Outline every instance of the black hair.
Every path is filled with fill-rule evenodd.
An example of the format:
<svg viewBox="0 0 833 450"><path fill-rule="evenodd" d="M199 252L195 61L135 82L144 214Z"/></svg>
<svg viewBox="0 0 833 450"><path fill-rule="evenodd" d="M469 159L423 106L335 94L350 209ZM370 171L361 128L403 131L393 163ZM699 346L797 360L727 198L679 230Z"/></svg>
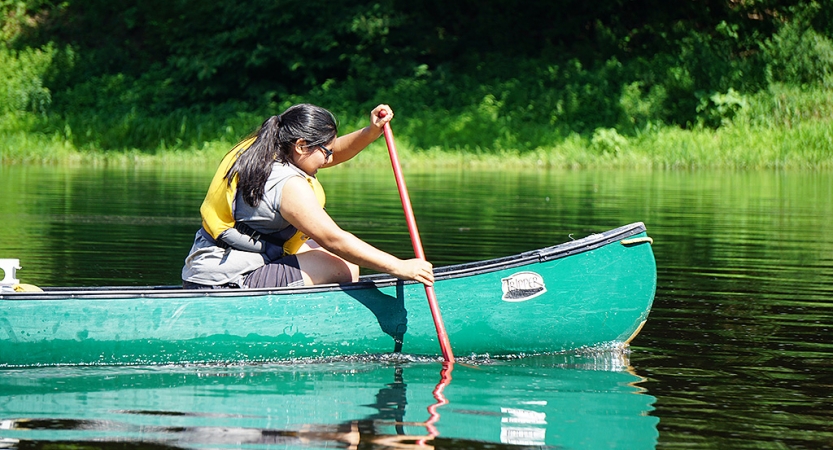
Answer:
<svg viewBox="0 0 833 450"><path fill-rule="evenodd" d="M337 123L335 117L326 109L310 104L299 104L290 107L280 115L268 118L255 133L257 137L250 147L243 149L241 154L230 168L225 177L230 185L234 177L238 177L237 188L245 202L254 207L258 205L264 193L265 184L271 173L272 165L275 161L290 162L290 156L298 139L303 139L308 147L326 144L337 136Z"/></svg>

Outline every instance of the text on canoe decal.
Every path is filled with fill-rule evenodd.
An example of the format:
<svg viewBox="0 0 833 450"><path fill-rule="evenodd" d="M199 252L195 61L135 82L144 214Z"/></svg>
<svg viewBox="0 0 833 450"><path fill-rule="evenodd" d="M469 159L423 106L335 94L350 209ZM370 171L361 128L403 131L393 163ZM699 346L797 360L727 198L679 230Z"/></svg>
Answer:
<svg viewBox="0 0 833 450"><path fill-rule="evenodd" d="M534 272L526 271L522 271L501 280L503 293L502 300L509 302L519 302L528 300L538 296L546 292L546 289L543 277Z"/></svg>

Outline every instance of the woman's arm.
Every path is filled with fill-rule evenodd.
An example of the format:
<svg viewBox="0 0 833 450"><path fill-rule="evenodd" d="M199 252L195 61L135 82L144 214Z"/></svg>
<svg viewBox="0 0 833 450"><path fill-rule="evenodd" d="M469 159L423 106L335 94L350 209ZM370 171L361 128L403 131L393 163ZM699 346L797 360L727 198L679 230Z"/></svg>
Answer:
<svg viewBox="0 0 833 450"><path fill-rule="evenodd" d="M230 228L220 233L216 240L221 240L233 248L243 251L259 253L265 253L268 245L268 243L264 241L242 233L235 228Z"/></svg>
<svg viewBox="0 0 833 450"><path fill-rule="evenodd" d="M434 281L432 266L429 262L418 258L403 260L380 250L363 241L354 235L341 229L319 205L313 192L306 180L299 177L288 180L283 188L280 215L328 251L354 264L380 272L385 272L402 279L414 280L430 286Z"/></svg>
<svg viewBox="0 0 833 450"><path fill-rule="evenodd" d="M356 156L358 153L380 137L383 132L384 124L390 121L393 117L393 111L389 106L383 104L374 108L370 115L370 125L361 129L342 136L337 137L333 150L333 157L322 167L330 167L344 162ZM388 114L383 118L379 118L379 112L385 110Z"/></svg>

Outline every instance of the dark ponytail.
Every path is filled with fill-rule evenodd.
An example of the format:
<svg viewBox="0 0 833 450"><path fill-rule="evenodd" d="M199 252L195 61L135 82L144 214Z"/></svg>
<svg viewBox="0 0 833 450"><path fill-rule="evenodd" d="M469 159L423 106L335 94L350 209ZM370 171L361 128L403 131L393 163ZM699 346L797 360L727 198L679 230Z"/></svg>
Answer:
<svg viewBox="0 0 833 450"><path fill-rule="evenodd" d="M254 207L258 205L264 194L265 184L271 173L272 165L276 160L285 163L291 162L290 156L298 139L303 139L310 148L333 141L337 134L337 125L335 117L325 109L311 104L298 104L289 108L279 116L272 116L264 122L256 133L257 138L249 148L245 149L226 174L226 178L230 184L236 175L238 179L238 190L245 202Z"/></svg>

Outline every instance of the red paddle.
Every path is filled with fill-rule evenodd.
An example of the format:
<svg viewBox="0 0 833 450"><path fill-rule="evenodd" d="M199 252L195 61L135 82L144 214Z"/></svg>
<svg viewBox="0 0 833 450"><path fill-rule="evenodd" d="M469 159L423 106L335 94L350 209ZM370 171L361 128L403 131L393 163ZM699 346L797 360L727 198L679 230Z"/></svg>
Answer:
<svg viewBox="0 0 833 450"><path fill-rule="evenodd" d="M383 129L387 146L389 151L391 162L399 192L416 258L426 260L412 209L404 179L402 175L399 161L394 142L393 133L389 124L390 123L386 123ZM448 362L454 362L454 358L441 316L438 304L433 286L424 286L429 305L433 318L444 359ZM387 115L386 110L379 111L379 117L382 118Z"/></svg>

